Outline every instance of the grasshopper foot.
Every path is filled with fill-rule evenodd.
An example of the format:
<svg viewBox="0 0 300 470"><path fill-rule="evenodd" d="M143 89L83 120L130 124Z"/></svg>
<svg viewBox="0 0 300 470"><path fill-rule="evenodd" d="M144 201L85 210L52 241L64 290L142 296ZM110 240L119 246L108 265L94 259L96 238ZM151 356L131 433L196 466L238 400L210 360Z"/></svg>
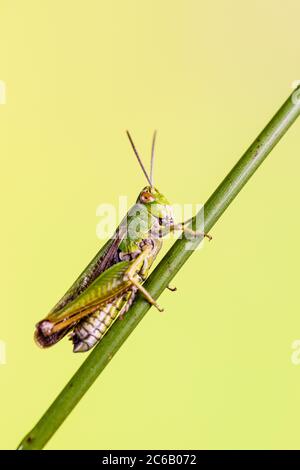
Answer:
<svg viewBox="0 0 300 470"><path fill-rule="evenodd" d="M194 235L200 237L202 236L204 238L208 238L209 242L210 241L212 240L212 236L210 234L198 231L194 231Z"/></svg>
<svg viewBox="0 0 300 470"><path fill-rule="evenodd" d="M156 302L155 304L153 304L157 309L159 312L164 312L164 308L160 307Z"/></svg>
<svg viewBox="0 0 300 470"><path fill-rule="evenodd" d="M169 285L167 285L167 289L173 292L177 291L177 287L173 286L175 287L173 287Z"/></svg>

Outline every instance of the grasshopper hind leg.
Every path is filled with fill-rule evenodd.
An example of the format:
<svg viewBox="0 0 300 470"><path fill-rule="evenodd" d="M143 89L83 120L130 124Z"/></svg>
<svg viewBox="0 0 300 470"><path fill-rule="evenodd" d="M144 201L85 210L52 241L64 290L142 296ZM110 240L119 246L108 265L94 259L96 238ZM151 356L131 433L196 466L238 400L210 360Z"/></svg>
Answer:
<svg viewBox="0 0 300 470"><path fill-rule="evenodd" d="M111 302L100 308L86 318L82 319L76 326L70 336L73 343L73 352L85 352L93 348L102 338L116 319L117 318L123 315L127 312L133 301L137 290L133 288L121 296L118 297Z"/></svg>

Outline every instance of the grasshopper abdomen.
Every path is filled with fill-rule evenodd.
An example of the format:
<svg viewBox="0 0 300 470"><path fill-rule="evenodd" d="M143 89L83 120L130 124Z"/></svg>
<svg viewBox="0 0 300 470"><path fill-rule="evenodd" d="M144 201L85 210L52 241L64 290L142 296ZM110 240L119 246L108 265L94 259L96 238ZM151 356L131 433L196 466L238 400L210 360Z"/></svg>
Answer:
<svg viewBox="0 0 300 470"><path fill-rule="evenodd" d="M92 348L101 339L117 318L125 314L131 306L136 294L137 289L133 287L127 292L115 299L110 303L98 310L87 318L82 319L76 326L70 336L73 343L73 352L85 352Z"/></svg>

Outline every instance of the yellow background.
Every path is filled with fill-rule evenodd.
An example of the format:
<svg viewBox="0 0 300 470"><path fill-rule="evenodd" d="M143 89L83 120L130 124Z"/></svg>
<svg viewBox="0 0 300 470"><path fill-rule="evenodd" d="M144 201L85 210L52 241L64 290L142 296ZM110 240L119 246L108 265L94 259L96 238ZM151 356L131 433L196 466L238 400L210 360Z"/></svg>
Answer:
<svg viewBox="0 0 300 470"><path fill-rule="evenodd" d="M72 354L70 343L66 339L51 350L38 350L32 339L34 324L44 316L103 244L96 238L96 207L103 202L117 204L119 195L127 195L132 203L145 182L123 131L129 127L145 160L149 159L152 130L158 128L156 172L156 184L173 202L204 202L292 90L292 82L300 78L299 1L293 0L220 1L212 2L192 0L116 1L0 0L0 77L7 85L7 104L0 106L1 204L1 305L0 338L7 346L7 365L0 365L0 448L15 448L82 362L85 356ZM300 337L299 266L299 185L300 121L295 124L213 229L213 241L194 254L174 280L179 292L165 292L160 298L165 314L152 309L49 443L46 449L185 448L300 448L300 367L291 363L292 342Z"/></svg>

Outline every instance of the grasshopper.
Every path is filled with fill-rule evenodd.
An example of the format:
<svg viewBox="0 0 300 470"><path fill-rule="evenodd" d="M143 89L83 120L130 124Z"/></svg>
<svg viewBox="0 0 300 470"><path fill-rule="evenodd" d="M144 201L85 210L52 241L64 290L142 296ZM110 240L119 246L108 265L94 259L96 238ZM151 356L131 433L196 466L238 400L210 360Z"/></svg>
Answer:
<svg viewBox="0 0 300 470"><path fill-rule="evenodd" d="M143 287L143 283L147 277L150 269L162 246L162 238L171 231L178 230L186 234L211 238L208 234L196 231L187 226L188 221L176 224L174 220L172 207L164 195L154 186L153 177L154 155L156 132L154 132L152 143L150 174L147 173L129 132L127 132L130 143L148 183L139 194L135 205L130 209L110 240L103 247L67 292L46 317L36 325L35 340L40 347L46 348L55 344L69 332L74 352L84 352L89 350L99 342L117 318L122 318L132 304L139 291L150 304L155 306L159 311L164 311L147 290Z"/></svg>

